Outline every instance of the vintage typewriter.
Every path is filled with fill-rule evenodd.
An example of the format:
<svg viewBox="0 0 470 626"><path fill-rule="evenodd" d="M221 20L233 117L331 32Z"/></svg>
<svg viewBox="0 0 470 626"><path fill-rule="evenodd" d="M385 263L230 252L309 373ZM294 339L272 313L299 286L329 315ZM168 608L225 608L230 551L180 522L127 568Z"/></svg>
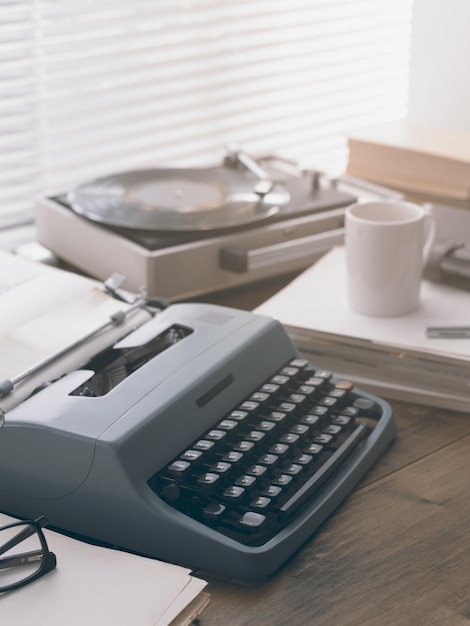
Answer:
<svg viewBox="0 0 470 626"><path fill-rule="evenodd" d="M252 313L205 304L174 304L158 310L141 301L136 305L150 311L146 321L100 350L74 370L41 383L26 399L4 411L0 439L0 510L21 517L46 516L52 527L148 556L241 579L258 579L271 575L316 531L382 454L394 436L394 421L388 404L302 358L279 321ZM15 393L15 381L7 380L0 384L0 407ZM118 325L127 314L113 316L108 326ZM98 334L106 333L105 324Z"/></svg>

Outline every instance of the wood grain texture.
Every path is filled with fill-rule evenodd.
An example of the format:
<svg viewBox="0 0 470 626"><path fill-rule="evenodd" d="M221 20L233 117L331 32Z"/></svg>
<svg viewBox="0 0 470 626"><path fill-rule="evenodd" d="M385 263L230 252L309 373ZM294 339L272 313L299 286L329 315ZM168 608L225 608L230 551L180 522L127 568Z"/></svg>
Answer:
<svg viewBox="0 0 470 626"><path fill-rule="evenodd" d="M397 440L376 466L316 535L308 541L273 578L261 585L247 587L207 577L212 603L201 619L201 626L275 626L279 625L348 626L462 626L470 623L470 416L402 403L393 403L398 427Z"/></svg>

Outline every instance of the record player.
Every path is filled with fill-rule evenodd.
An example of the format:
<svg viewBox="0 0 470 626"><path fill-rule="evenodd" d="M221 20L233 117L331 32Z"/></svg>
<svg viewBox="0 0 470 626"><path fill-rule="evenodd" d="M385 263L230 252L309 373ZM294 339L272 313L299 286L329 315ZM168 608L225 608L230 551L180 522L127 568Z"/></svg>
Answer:
<svg viewBox="0 0 470 626"><path fill-rule="evenodd" d="M85 183L66 193L40 200L37 205L37 229L39 242L62 259L93 277L104 279L116 271L125 276L124 287L134 292L144 287L149 296L161 296L173 301L197 296L300 270L308 266L331 247L342 242L344 209L356 198L318 172L301 170L296 163L270 155L257 160L242 151L231 150L220 165L204 168L168 168L136 170L107 176Z"/></svg>

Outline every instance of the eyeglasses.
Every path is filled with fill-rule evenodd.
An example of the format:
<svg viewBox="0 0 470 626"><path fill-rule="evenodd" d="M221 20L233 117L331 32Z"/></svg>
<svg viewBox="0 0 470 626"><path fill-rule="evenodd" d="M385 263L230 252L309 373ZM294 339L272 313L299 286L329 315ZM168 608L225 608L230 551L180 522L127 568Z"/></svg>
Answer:
<svg viewBox="0 0 470 626"><path fill-rule="evenodd" d="M56 555L49 551L45 537L41 529L48 523L45 517L41 516L34 520L14 523L0 528L0 592L8 591L25 585L40 577L56 567Z"/></svg>

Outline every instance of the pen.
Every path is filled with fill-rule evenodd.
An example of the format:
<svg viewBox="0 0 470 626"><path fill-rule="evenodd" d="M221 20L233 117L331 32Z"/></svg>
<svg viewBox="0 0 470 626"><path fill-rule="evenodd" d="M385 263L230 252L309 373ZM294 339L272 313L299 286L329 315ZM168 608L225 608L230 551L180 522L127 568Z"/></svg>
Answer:
<svg viewBox="0 0 470 626"><path fill-rule="evenodd" d="M451 339L470 338L470 326L429 326L426 330L426 336L429 338L447 338Z"/></svg>

